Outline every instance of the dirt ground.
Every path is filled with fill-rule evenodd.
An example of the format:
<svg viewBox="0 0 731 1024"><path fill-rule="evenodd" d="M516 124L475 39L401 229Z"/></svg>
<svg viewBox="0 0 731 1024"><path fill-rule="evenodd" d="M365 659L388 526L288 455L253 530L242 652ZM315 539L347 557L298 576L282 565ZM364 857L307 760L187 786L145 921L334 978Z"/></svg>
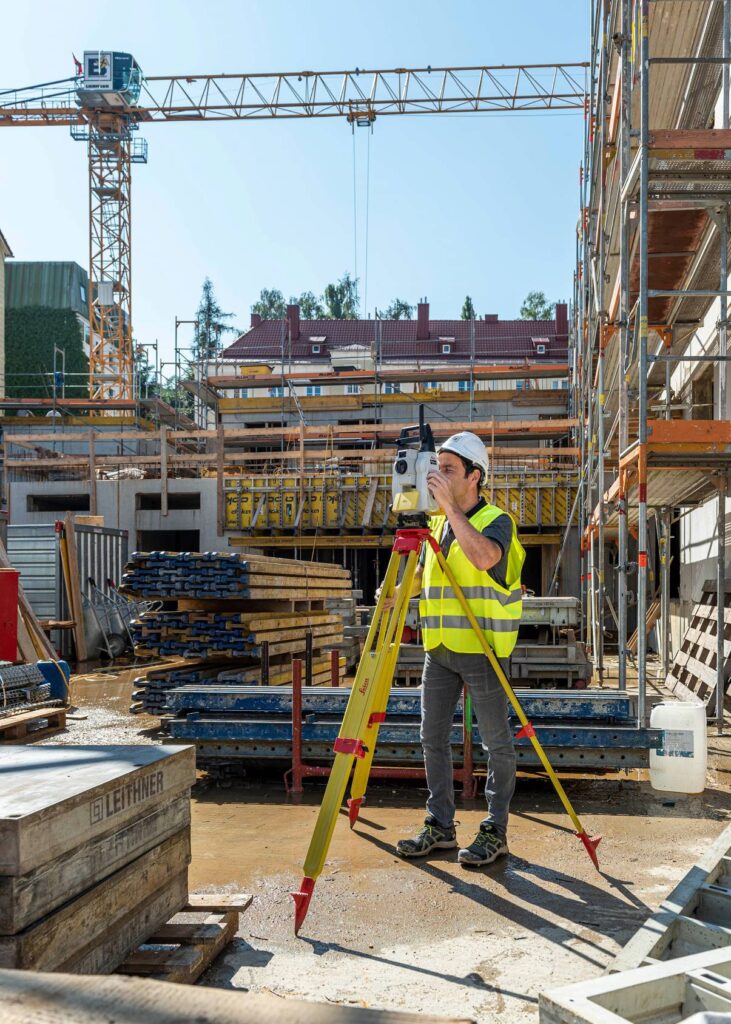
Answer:
<svg viewBox="0 0 731 1024"><path fill-rule="evenodd" d="M731 817L731 737L708 736L711 762L706 793L695 798L653 792L644 773L633 770L616 776L567 778L565 788L591 834L602 834L599 875L570 829L549 781L521 776L510 816L510 855L491 868L470 871L457 866L455 851L443 851L423 862L406 862L394 857L393 845L421 824L426 791L416 785L373 784L356 830L350 832L346 817L340 820L300 938L293 937L293 905L289 893L302 879L302 865L324 784L310 779L300 804L287 799L279 775L241 781L224 789L203 778L193 793L193 857L190 873L190 890L212 892L247 891L255 896L236 939L203 979L206 984L329 1002L491 1020L498 1015L505 1023L536 1020L539 991L598 975ZM79 678L73 695L79 708L66 733L48 742L95 743L159 742L155 719L127 714L132 674ZM485 808L480 799L458 808L458 838L469 841Z"/></svg>

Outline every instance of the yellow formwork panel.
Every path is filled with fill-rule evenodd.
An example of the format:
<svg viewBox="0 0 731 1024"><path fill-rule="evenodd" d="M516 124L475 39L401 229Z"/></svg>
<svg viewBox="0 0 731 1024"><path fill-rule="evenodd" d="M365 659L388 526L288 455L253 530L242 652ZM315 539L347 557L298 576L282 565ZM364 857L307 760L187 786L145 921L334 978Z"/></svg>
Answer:
<svg viewBox="0 0 731 1024"><path fill-rule="evenodd" d="M378 530L395 527L395 518L391 512L391 477L389 472L375 476L364 474L312 474L303 476L252 476L228 477L225 481L225 520L227 529L257 532L275 531L296 532L311 530ZM485 497L510 513L521 527L552 526L565 525L576 491L576 478L569 474L534 474L529 475L497 474L484 490Z"/></svg>

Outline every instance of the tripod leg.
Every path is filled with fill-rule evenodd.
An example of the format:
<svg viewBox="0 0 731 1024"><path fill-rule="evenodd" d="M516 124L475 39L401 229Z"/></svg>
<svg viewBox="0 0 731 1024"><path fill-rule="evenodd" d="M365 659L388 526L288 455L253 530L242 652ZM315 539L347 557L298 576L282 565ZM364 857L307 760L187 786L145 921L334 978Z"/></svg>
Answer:
<svg viewBox="0 0 731 1024"><path fill-rule="evenodd" d="M316 880L322 871L344 796L354 759L366 756L366 737L369 721L384 673L389 665L390 646L395 636L401 611L399 602L391 609L384 609L386 598L393 595L401 556L395 550L391 556L384 581L337 739L334 745L335 758L304 864L304 876L300 890L292 894L295 901L295 934L299 931L307 912ZM417 555L412 552L408 557L415 563Z"/></svg>
<svg viewBox="0 0 731 1024"><path fill-rule="evenodd" d="M437 560L451 587L464 613L476 635L493 669L521 724L517 737L528 737L541 763L549 776L560 800L587 852L598 871L598 861L596 849L602 837L590 837L583 827L562 785L550 763L532 725L527 718L496 656L479 625L452 571L440 549L434 549Z"/></svg>
<svg viewBox="0 0 731 1024"><path fill-rule="evenodd" d="M367 753L355 766L348 803L349 818L351 829L356 821L365 795L379 733L380 724L384 719L397 661L414 578L418 564L418 553L409 553L400 584L398 597L392 611L397 624L380 677L372 711L367 725L366 734Z"/></svg>

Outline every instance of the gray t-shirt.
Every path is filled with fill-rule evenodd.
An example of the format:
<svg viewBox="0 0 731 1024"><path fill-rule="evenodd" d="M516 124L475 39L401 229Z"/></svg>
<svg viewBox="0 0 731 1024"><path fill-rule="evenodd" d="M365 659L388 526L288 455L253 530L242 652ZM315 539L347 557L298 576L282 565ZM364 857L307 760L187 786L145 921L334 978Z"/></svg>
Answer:
<svg viewBox="0 0 731 1024"><path fill-rule="evenodd" d="M507 588L506 578L508 553L512 538L512 519L504 513L497 517L481 531L484 536L494 542L500 547L503 554L501 560L488 571L497 584ZM454 537L449 521L446 520L440 540L440 545L443 555L447 556ZM481 497L477 504L465 514L469 520L488 503ZM421 558L422 564L425 557L425 549L423 549Z"/></svg>

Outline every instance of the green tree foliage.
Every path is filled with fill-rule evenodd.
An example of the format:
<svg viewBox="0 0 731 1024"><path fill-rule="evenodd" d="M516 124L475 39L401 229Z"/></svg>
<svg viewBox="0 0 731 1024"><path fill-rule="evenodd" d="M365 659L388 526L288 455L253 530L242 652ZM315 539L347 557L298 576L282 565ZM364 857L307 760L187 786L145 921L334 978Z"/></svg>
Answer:
<svg viewBox="0 0 731 1024"><path fill-rule="evenodd" d="M233 313L224 313L215 297L212 283L207 276L203 282L202 296L195 317L194 339L191 347L193 358L197 360L215 359L222 349L221 335L226 332L235 332L237 328L225 322L233 318Z"/></svg>
<svg viewBox="0 0 731 1024"><path fill-rule="evenodd" d="M304 291L297 297L290 298L290 303L299 305L301 317L306 320L312 320L323 319L325 316L325 310L322 301L322 297L318 297L311 291Z"/></svg>
<svg viewBox="0 0 731 1024"><path fill-rule="evenodd" d="M5 310L5 392L8 397L44 398L53 396L54 345L65 352L65 397L89 397L89 362L83 348L83 331L77 316L72 310L33 306Z"/></svg>
<svg viewBox="0 0 731 1024"><path fill-rule="evenodd" d="M342 278L335 283L328 284L324 290L323 297L325 305L325 318L330 319L338 319L353 320L359 318L359 299L358 279L351 277L350 273L346 271Z"/></svg>
<svg viewBox="0 0 731 1024"><path fill-rule="evenodd" d="M278 289L261 289L259 299L252 307L252 313L257 314L264 320L284 319L286 315L286 303L282 292Z"/></svg>
<svg viewBox="0 0 731 1024"><path fill-rule="evenodd" d="M415 307L404 300L400 298L395 298L387 308L383 311L382 316L383 319L397 320L403 319L412 320Z"/></svg>
<svg viewBox="0 0 731 1024"><path fill-rule="evenodd" d="M549 302L543 291L530 291L527 295L520 309L520 318L524 320L550 320L554 318L555 314L555 302Z"/></svg>
<svg viewBox="0 0 731 1024"><path fill-rule="evenodd" d="M466 295L460 315L461 319L466 321L476 319L475 307L472 298L468 295Z"/></svg>
<svg viewBox="0 0 731 1024"><path fill-rule="evenodd" d="M142 345L134 344L134 370L137 392L141 398L159 396L160 387L154 367L149 360L148 350Z"/></svg>

